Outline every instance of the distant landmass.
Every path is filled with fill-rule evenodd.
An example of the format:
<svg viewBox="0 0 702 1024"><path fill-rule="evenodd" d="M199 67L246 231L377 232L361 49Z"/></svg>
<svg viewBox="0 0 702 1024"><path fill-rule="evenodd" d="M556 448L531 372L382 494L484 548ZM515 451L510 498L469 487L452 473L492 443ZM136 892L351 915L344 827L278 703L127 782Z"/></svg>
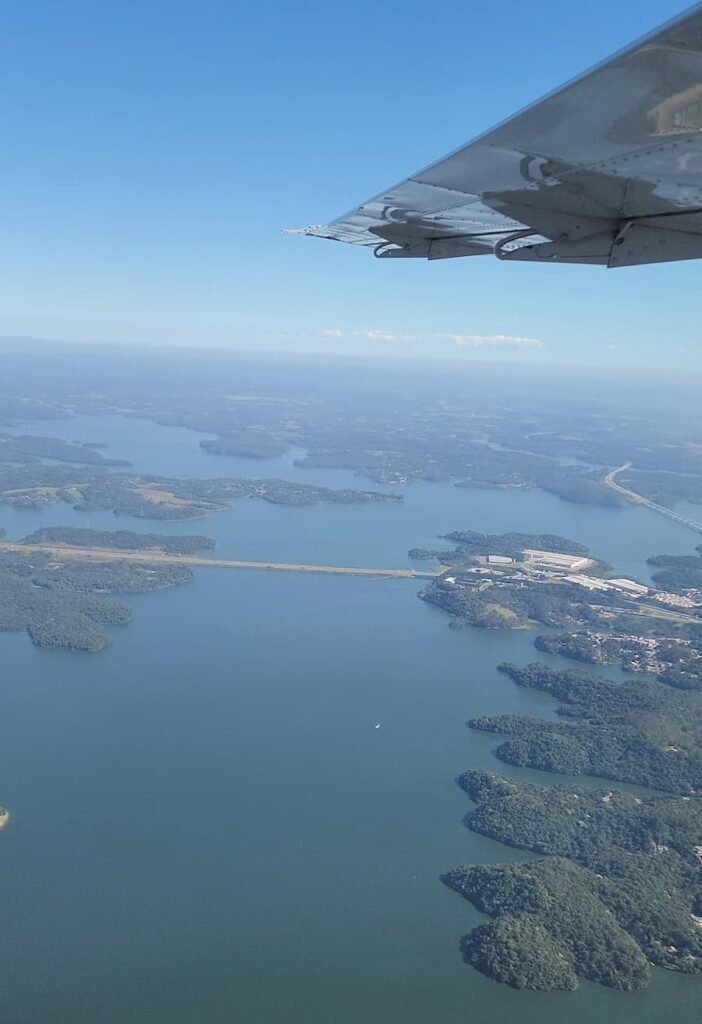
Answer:
<svg viewBox="0 0 702 1024"><path fill-rule="evenodd" d="M247 498L281 505L306 506L325 503L358 505L402 501L401 495L354 489L335 489L274 479L255 480L218 478L212 479L178 479L153 476L104 472L109 463L94 449L78 446L77 450L87 457L76 461L89 463L78 468L23 460L24 464L0 463L0 503L22 508L39 508L65 501L81 511L110 510L116 513L157 520L194 520L231 507L232 502Z"/></svg>

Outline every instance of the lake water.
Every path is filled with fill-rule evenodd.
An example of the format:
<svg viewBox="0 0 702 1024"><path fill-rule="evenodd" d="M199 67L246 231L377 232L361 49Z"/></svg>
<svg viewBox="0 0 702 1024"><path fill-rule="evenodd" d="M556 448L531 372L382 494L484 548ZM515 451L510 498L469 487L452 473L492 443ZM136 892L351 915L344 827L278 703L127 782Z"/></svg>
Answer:
<svg viewBox="0 0 702 1024"><path fill-rule="evenodd" d="M553 704L542 695L517 689L494 669L499 661L533 659L533 633L450 632L445 616L416 599L417 583L201 570L187 587L126 599L136 609L133 624L114 630L114 645L98 656L38 651L23 634L2 635L4 736L0 748L0 798L14 814L0 841L4 883L0 955L5 1020L18 1024L471 1024L516 1020L523 1024L658 1024L674 1013L679 1024L699 1024L700 980L657 972L648 991L626 995L586 984L575 994L517 993L480 976L462 963L457 942L481 916L437 881L440 872L464 862L499 862L525 857L467 831L461 822L470 805L452 779L470 766L507 770L492 758L493 739L469 733L463 723L474 714L514 711L550 715ZM406 564L406 550L451 529L550 531L582 540L622 571L646 577L645 557L653 552L691 552L696 535L643 510L573 507L539 492L464 491L447 485L412 485L402 506L286 508L250 501L196 523L164 524L107 514L79 515L66 506L33 512L0 508L0 523L15 537L50 523L201 533L217 537L217 553L256 558L390 566ZM198 447L199 435L134 420L80 417L33 428L36 433L110 443L107 454L131 459L140 471L183 476L281 476L334 486L360 485L350 474L296 469L289 458L262 463L210 456ZM554 777L514 770L517 777L551 783Z"/></svg>
<svg viewBox="0 0 702 1024"><path fill-rule="evenodd" d="M65 504L37 510L18 510L0 507L0 523L14 539L42 526L72 523L98 529L129 529L167 533L203 533L217 540L214 555L243 559L371 566L401 566L412 564L406 554L411 547L446 546L436 538L442 533L468 528L486 532L559 533L589 545L594 554L615 566L618 571L648 581L651 573L644 559L658 553L691 554L701 537L680 525L637 507L615 508L567 503L542 491L465 490L449 484L416 483L385 488L345 470L307 469L294 464L305 453L295 450L278 459L258 460L212 455L199 447L200 435L187 429L118 416L77 416L67 420L22 425L14 430L76 441L96 441L108 445L104 456L129 460L135 472L185 477L281 478L325 487L370 489L403 494L403 503L357 506L319 504L313 507L283 507L248 499L236 502L231 510L191 522L158 522L104 512L75 513Z"/></svg>

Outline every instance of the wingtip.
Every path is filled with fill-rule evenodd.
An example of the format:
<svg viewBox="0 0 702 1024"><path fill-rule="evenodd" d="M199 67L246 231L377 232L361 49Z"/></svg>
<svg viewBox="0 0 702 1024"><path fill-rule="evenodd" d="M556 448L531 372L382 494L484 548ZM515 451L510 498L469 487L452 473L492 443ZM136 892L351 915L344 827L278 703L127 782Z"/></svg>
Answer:
<svg viewBox="0 0 702 1024"><path fill-rule="evenodd" d="M305 236L316 235L321 227L321 225L313 225L301 228L291 228L283 229L282 234L286 236Z"/></svg>

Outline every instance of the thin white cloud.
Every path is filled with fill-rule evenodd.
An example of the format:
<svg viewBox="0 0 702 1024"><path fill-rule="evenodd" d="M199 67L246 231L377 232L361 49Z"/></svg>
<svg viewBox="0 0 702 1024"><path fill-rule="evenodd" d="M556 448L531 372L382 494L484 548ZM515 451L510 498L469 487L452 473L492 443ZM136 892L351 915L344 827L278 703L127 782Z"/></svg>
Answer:
<svg viewBox="0 0 702 1024"><path fill-rule="evenodd" d="M543 348L543 342L538 339L507 335L483 335L437 332L396 332L377 330L360 330L346 331L339 329L321 331L321 336L328 338L364 338L372 341L395 342L429 342L433 341L448 342L458 347L471 349L508 347L538 349Z"/></svg>
<svg viewBox="0 0 702 1024"><path fill-rule="evenodd" d="M494 347L514 347L538 349L543 348L543 342L538 339L506 335L475 335L446 334L435 336L449 340L459 347L471 348Z"/></svg>

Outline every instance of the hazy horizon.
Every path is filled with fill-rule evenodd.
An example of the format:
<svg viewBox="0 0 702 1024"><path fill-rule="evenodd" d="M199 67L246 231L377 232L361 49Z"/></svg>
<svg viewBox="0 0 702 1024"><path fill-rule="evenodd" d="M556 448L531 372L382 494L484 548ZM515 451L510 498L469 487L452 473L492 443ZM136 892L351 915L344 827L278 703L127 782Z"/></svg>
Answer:
<svg viewBox="0 0 702 1024"><path fill-rule="evenodd" d="M465 371L476 368L547 373L554 372L576 373L581 371L596 377L616 377L624 375L632 381L660 380L660 374L670 374L678 377L684 371L683 383L702 374L702 361L698 368L672 363L657 365L632 365L626 361L610 363L557 361L549 358L549 353L540 352L516 357L514 351L487 347L467 350L454 347L444 350L421 347L414 349L355 345L324 349L284 348L258 346L199 344L193 342L108 340L48 337L32 335L0 334L0 348L15 354L42 349L69 352L114 353L135 351L163 356L170 352L181 355L190 354L201 358L205 356L288 361L306 360L345 364L357 362L367 366L408 368L415 364L445 369L450 366Z"/></svg>

